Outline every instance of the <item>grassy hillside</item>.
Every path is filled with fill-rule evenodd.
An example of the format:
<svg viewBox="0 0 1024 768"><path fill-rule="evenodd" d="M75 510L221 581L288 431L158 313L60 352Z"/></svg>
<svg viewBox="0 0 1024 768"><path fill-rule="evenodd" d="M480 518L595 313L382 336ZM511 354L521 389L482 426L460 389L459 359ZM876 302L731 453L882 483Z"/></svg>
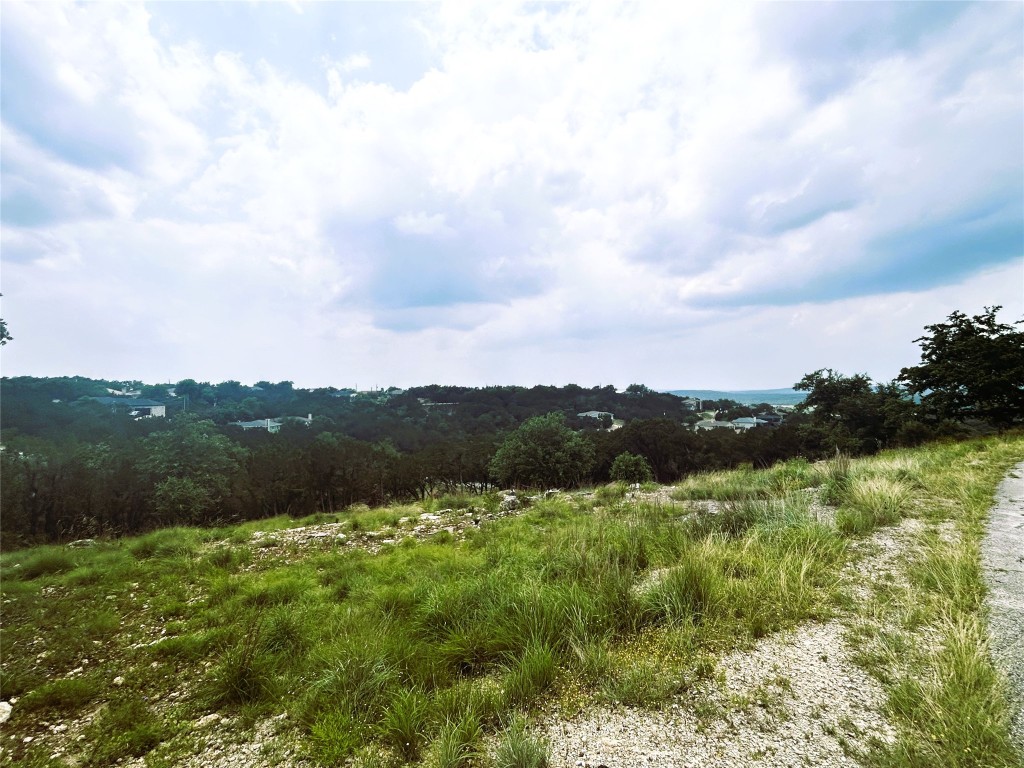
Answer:
<svg viewBox="0 0 1024 768"><path fill-rule="evenodd" d="M545 765L544 745L529 725L537 711L572 713L598 702L657 708L715 675L717 657L783 628L844 615L862 664L885 685L898 740L876 745L863 759L873 765L1012 765L1003 695L985 654L978 549L983 520L997 481L1024 453L1024 438L1005 437L812 465L799 459L765 470L700 475L670 489L609 486L589 492L547 495L510 514L501 497L448 497L422 504L292 520L280 518L215 530L175 528L132 539L26 550L2 556L1 696L15 705L2 742L2 762L30 766L109 765L123 758L144 758L138 765L171 766L216 747L210 763L233 750L259 748L245 764L360 765ZM908 566L908 579L855 599L839 572L863 554L856 541L907 516L922 520L920 547ZM935 533L942 524L959 532L955 540Z"/></svg>

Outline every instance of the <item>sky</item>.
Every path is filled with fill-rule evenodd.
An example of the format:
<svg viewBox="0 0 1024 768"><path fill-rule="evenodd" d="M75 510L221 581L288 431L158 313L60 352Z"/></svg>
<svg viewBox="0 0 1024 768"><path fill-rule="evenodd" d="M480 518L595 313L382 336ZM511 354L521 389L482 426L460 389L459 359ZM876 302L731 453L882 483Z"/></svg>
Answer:
<svg viewBox="0 0 1024 768"><path fill-rule="evenodd" d="M1020 3L593 3L581 4L225 3L5 3L0 8L0 312L14 338L0 354L3 376L82 376L146 381L291 381L302 387L567 384L732 389L786 387L820 367L887 381L921 358L915 338L957 309L971 315L1000 304L1004 323L1024 318L1024 6Z"/></svg>

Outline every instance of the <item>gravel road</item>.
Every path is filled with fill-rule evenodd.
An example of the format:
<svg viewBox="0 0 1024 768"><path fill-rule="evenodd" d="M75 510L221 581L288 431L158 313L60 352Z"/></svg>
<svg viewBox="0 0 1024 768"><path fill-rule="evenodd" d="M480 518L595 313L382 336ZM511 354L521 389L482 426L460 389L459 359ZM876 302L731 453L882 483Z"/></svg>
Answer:
<svg viewBox="0 0 1024 768"><path fill-rule="evenodd" d="M982 547L983 564L988 588L989 623L994 657L1008 679L1011 697L1015 710L1011 725L1011 734L1019 751L1024 755L1024 462L1020 462L1007 476L998 488L987 531Z"/></svg>

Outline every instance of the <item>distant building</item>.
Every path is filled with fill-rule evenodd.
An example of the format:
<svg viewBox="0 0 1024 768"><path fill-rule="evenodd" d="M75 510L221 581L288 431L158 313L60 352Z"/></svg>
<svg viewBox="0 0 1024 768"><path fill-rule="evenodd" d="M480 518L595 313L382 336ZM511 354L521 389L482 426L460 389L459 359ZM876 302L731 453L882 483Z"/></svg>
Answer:
<svg viewBox="0 0 1024 768"><path fill-rule="evenodd" d="M308 427L312 422L313 418L311 413L306 417L280 417L263 419L248 421L242 421L230 422L229 425L239 427L245 431L256 429L265 429L271 433L278 433L285 422L299 423Z"/></svg>
<svg viewBox="0 0 1024 768"><path fill-rule="evenodd" d="M742 417L733 420L731 423L737 431L747 430L755 427L768 425L769 422L763 419L754 417Z"/></svg>
<svg viewBox="0 0 1024 768"><path fill-rule="evenodd" d="M278 433L283 423L277 419L269 419L230 422L229 426L237 426L246 431L254 429L265 429L271 433Z"/></svg>
<svg viewBox="0 0 1024 768"><path fill-rule="evenodd" d="M166 405L156 401L140 398L118 397L92 397L90 399L105 406L110 407L112 411L124 411L136 419L166 416Z"/></svg>
<svg viewBox="0 0 1024 768"><path fill-rule="evenodd" d="M732 422L726 421L718 421L710 419L706 419L697 422L694 426L694 430L697 431L720 429L727 428L725 429L736 430L735 426Z"/></svg>
<svg viewBox="0 0 1024 768"><path fill-rule="evenodd" d="M610 412L594 410L578 413L577 416L582 418L584 417L589 418L602 419L606 417L612 421L614 418L614 414Z"/></svg>

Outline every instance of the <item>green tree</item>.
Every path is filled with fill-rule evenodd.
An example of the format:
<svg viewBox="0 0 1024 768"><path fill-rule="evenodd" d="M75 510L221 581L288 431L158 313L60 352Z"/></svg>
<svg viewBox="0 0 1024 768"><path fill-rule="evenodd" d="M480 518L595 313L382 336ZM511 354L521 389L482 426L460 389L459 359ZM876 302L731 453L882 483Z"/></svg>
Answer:
<svg viewBox="0 0 1024 768"><path fill-rule="evenodd" d="M844 375L831 369L820 369L804 376L793 388L809 393L797 409L810 414L810 420L804 430L812 448L828 453L839 450L855 453L872 452L889 443L901 425L900 419L909 417L910 402L900 388L890 384L875 386L866 374Z"/></svg>
<svg viewBox="0 0 1024 768"><path fill-rule="evenodd" d="M551 413L544 416L536 416L529 419L507 437L488 466L491 473L502 485L552 488L578 485L589 474L594 462L594 450L589 442L566 426L564 416L559 413Z"/></svg>
<svg viewBox="0 0 1024 768"><path fill-rule="evenodd" d="M154 482L154 507L161 523L200 523L212 521L222 516L221 506L231 493L233 483L241 474L246 451L216 430L212 421L199 419L187 413L176 418L172 429L152 434L142 441L142 455L138 464L139 470Z"/></svg>
<svg viewBox="0 0 1024 768"><path fill-rule="evenodd" d="M10 334L6 322L0 317L0 346L6 345L7 341L13 340L13 338Z"/></svg>
<svg viewBox="0 0 1024 768"><path fill-rule="evenodd" d="M614 458L610 471L610 477L612 481L631 483L641 483L653 480L653 473L649 462L642 456L624 452Z"/></svg>
<svg viewBox="0 0 1024 768"><path fill-rule="evenodd" d="M983 313L970 317L957 310L949 315L946 322L925 326L926 334L914 341L921 345L922 357L920 365L903 368L898 378L912 394L920 396L923 410L932 418L958 420L977 419L1005 428L1024 421L1024 331L1013 328L1024 320L1011 325L997 322L996 316L1001 306L986 307Z"/></svg>

